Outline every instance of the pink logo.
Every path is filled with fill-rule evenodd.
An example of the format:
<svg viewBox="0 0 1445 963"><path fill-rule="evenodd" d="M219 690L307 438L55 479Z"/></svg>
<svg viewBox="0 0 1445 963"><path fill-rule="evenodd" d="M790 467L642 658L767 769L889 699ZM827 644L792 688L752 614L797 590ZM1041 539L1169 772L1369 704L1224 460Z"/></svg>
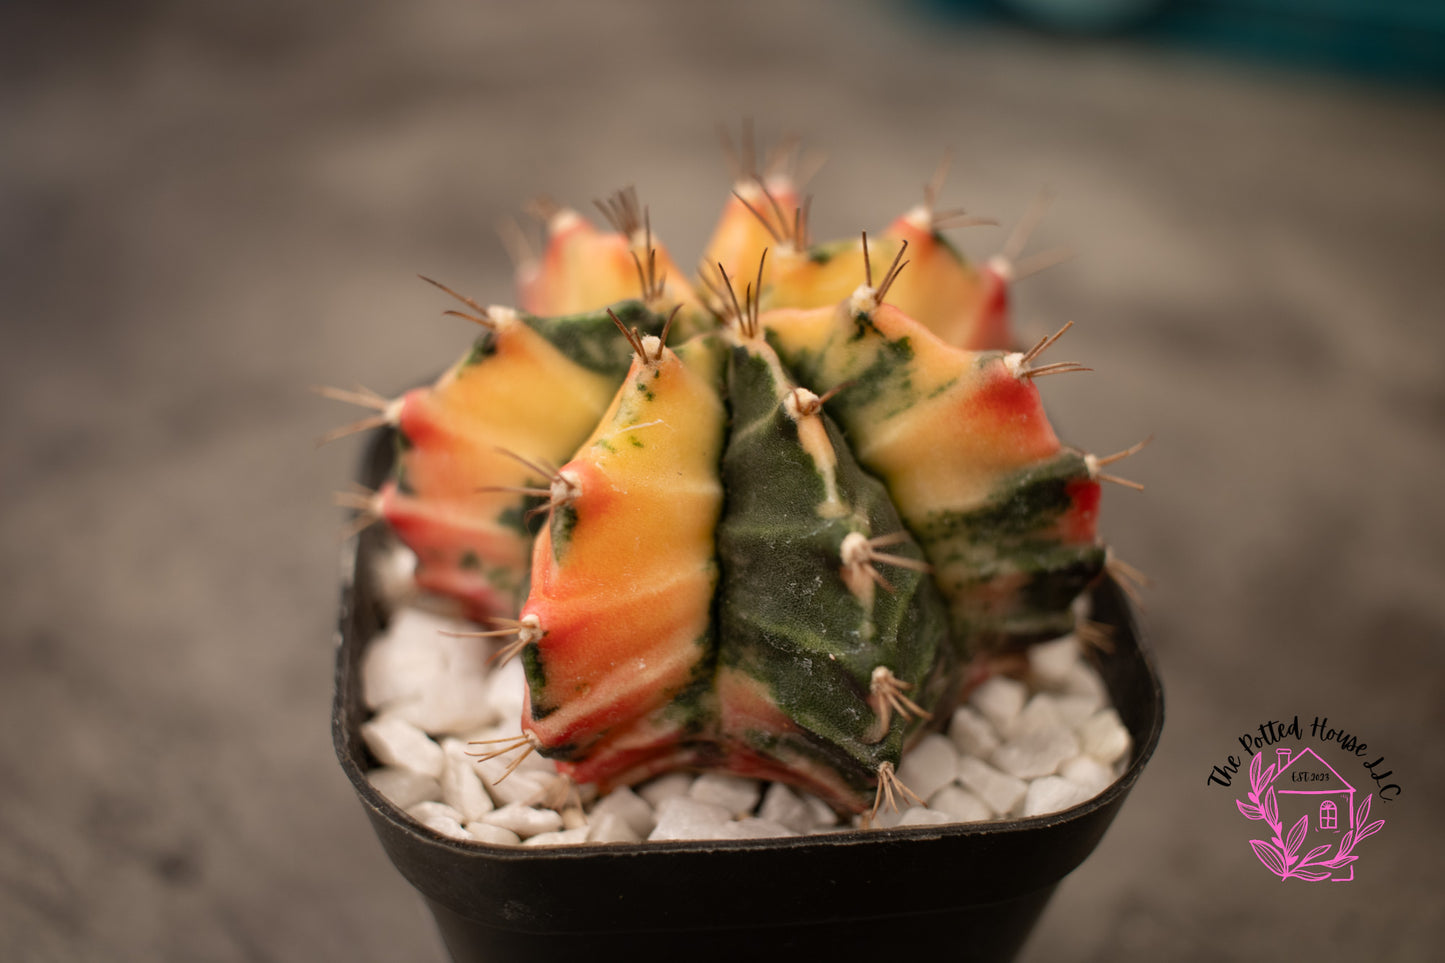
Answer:
<svg viewBox="0 0 1445 963"><path fill-rule="evenodd" d="M1382 828L1384 819L1368 822L1372 794L1367 792L1356 804L1357 791L1309 747L1295 754L1289 748L1276 748L1276 761L1265 768L1265 753L1255 754L1249 766L1250 790L1245 799L1235 799L1239 812L1252 821L1264 821L1272 832L1271 838L1249 840L1257 859L1281 880L1298 879L1310 882L1354 880L1355 847Z"/></svg>

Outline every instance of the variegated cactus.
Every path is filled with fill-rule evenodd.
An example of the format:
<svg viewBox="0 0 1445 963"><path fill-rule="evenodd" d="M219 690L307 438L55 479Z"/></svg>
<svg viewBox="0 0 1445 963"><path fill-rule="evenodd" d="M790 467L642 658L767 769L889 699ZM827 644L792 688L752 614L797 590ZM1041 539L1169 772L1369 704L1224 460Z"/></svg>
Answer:
<svg viewBox="0 0 1445 963"><path fill-rule="evenodd" d="M1103 460L1061 445L1045 415L1035 378L1081 366L1038 361L1050 338L1026 352L1012 351L1006 302L1019 241L979 269L961 257L941 233L962 215L935 213L932 184L925 203L897 219L883 234L816 246L808 241L807 205L785 172L756 173L748 164L739 176L692 284L670 259L630 189L601 204L612 230L598 229L572 209L547 209L545 252L521 258L519 308L484 307L461 297L483 332L469 352L434 384L390 401L369 393L331 393L379 409L364 425L390 424L398 440L395 477L379 491L352 499L368 518L384 518L417 556L416 579L423 588L455 598L469 616L508 638L501 654L523 659L529 691L516 749L539 749L576 781L610 788L675 768L711 768L781 780L816 792L840 808L859 812L900 790L894 771L908 742L931 717L940 717L992 656L1071 630L1077 597L1104 571L1107 554L1094 533Z"/></svg>

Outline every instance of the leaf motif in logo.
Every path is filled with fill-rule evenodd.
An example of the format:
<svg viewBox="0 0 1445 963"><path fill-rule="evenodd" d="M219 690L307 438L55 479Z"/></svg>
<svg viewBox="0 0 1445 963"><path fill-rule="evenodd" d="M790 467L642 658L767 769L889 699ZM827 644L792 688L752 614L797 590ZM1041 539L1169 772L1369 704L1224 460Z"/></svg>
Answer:
<svg viewBox="0 0 1445 963"><path fill-rule="evenodd" d="M1263 814L1258 807L1236 799L1236 804L1240 812L1250 820L1261 820L1265 818Z"/></svg>
<svg viewBox="0 0 1445 963"><path fill-rule="evenodd" d="M1267 820L1271 826L1278 827L1280 823L1276 796L1274 787L1270 786L1265 792L1263 800L1263 809Z"/></svg>
<svg viewBox="0 0 1445 963"><path fill-rule="evenodd" d="M1286 875L1286 869L1282 857L1272 844L1265 840L1250 840L1250 844L1259 860L1276 875L1282 878Z"/></svg>
<svg viewBox="0 0 1445 963"><path fill-rule="evenodd" d="M1321 881L1331 878L1331 873L1321 870L1305 869L1295 870L1292 876L1309 881Z"/></svg>
<svg viewBox="0 0 1445 963"><path fill-rule="evenodd" d="M1308 816L1302 815L1291 829L1286 840L1286 853L1288 860L1292 861L1304 839L1308 826Z"/></svg>

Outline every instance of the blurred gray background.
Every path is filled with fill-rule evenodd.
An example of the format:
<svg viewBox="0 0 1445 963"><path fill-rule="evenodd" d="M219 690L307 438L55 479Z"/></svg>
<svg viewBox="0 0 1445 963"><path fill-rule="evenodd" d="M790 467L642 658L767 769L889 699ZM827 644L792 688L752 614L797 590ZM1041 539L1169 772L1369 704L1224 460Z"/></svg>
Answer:
<svg viewBox="0 0 1445 963"><path fill-rule="evenodd" d="M1028 340L1073 319L1066 353L1097 370L1041 384L1067 439L1101 453L1157 436L1126 468L1148 491L1108 490L1100 526L1122 556L1155 578L1143 617L1166 681L1168 724L1152 765L1094 857L1064 883L1024 953L1024 960L1434 959L1445 936L1442 730L1445 428L1445 95L1431 90L1203 56L1130 38L1060 38L987 21L945 22L918 5L862 2L730 3L154 2L120 5L7 4L0 27L0 401L5 509L0 516L0 958L7 960L440 961L442 950L420 901L387 863L330 751L327 722L342 517L329 503L360 457L355 440L314 451L312 439L353 414L307 393L308 384L360 382L388 393L440 368L471 340L418 270L493 303L510 299L509 265L492 225L541 191L576 205L636 183L657 230L685 264L700 247L729 186L714 128L750 115L765 136L793 130L831 158L811 186L822 237L878 227L914 201L946 147L957 158L942 202L1013 222L1043 185L1059 195L1035 246L1070 243L1079 256L1018 289L1018 331ZM1247 729L1293 714L1324 715L1381 751L1402 790L1347 886L1280 883L1255 862L1229 792L1205 783ZM1005 232L971 227L954 238L977 257L997 251Z"/></svg>

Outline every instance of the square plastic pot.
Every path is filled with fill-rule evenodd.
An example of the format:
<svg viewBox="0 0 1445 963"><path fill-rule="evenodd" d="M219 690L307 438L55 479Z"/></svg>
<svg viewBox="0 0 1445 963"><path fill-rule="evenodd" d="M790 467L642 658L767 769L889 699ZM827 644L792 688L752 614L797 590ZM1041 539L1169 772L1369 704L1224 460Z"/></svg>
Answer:
<svg viewBox="0 0 1445 963"><path fill-rule="evenodd" d="M1106 581L1094 592L1094 619L1114 628L1114 646L1097 665L1134 745L1125 774L1101 794L1067 811L1034 818L760 840L685 841L530 848L460 842L435 833L405 815L372 788L364 775L372 764L359 733L369 714L361 698L359 668L364 648L387 618L372 574L382 535L371 529L361 534L347 563L341 604L332 724L335 750L390 860L426 901L454 961L623 959L629 961L863 959L865 954L932 954L951 961L1002 961L1014 958L1060 880L1083 862L1103 837L1155 748L1164 721L1161 683L1126 600L1115 584ZM365 474L373 484L384 477L390 449L383 438L373 448Z"/></svg>

